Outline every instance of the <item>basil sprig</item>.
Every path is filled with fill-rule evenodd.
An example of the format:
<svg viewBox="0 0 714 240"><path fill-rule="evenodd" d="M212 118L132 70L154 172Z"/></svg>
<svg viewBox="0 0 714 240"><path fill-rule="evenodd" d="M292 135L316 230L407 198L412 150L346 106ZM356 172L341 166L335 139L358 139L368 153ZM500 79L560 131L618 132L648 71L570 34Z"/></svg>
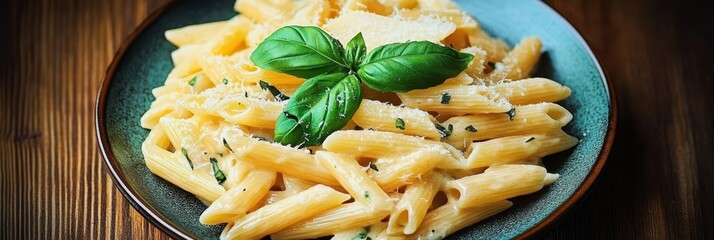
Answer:
<svg viewBox="0 0 714 240"><path fill-rule="evenodd" d="M321 144L328 135L344 127L353 116L359 107L362 97L361 82L378 91L393 92L404 92L436 86L462 72L473 59L472 55L426 41L389 44L379 47L368 53L362 33L357 34L344 49L339 41L317 27L287 26L276 31L267 38L255 49L250 58L255 65L265 69L288 74L308 80L299 87L290 99L277 120L274 140L284 145L301 146L312 146Z"/></svg>

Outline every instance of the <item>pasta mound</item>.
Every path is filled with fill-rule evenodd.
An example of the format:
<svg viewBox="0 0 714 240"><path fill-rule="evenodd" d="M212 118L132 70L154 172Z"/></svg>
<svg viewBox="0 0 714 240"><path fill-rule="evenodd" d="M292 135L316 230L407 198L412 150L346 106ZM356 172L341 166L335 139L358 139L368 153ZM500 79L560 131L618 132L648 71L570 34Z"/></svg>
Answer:
<svg viewBox="0 0 714 240"><path fill-rule="evenodd" d="M191 193L208 205L199 220L204 224L226 224L220 239L258 239L269 235L273 239L302 239L332 236L336 239L426 239L445 237L513 206L508 199L538 191L558 178L557 174L548 173L541 163L542 157L572 148L579 141L561 130L573 117L568 110L554 103L569 97L571 89L552 80L531 76L541 54L542 43L538 37L526 37L513 48L483 31L476 20L448 0L239 0L234 9L242 14L225 21L193 25L167 31L165 37L178 48L171 55L175 67L168 75L164 85L153 90L156 99L141 120L141 126L151 130L142 147L146 165L154 174ZM365 89L364 99L351 121L342 130L332 133L321 146L295 148L272 142L276 122L288 100L277 100L270 91L260 87L259 81L267 82L289 97L306 79L261 69L251 62L250 55L263 40L280 27L289 25L319 26L344 44L358 33L363 33L368 49L391 43L426 40L474 55L474 59L461 74L435 87L394 94Z"/></svg>

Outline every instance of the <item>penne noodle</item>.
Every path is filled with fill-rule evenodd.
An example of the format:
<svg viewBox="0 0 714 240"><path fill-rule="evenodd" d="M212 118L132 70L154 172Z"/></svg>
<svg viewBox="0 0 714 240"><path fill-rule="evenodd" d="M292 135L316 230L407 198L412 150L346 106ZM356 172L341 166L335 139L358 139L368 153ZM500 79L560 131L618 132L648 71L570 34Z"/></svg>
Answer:
<svg viewBox="0 0 714 240"><path fill-rule="evenodd" d="M501 64L497 64L495 70L490 75L491 80L498 82L502 80L520 80L529 77L533 71L540 57L541 53L542 44L539 38L535 37L528 37L524 39L502 59Z"/></svg>
<svg viewBox="0 0 714 240"><path fill-rule="evenodd" d="M309 239L332 235L349 229L360 228L380 222L386 215L384 214L376 214L360 203L353 202L342 205L329 211L325 212L305 221L291 226L284 230L271 234L271 239Z"/></svg>
<svg viewBox="0 0 714 240"><path fill-rule="evenodd" d="M578 139L571 136L558 129L552 132L545 133L498 138L481 142L472 143L468 149L469 155L465 161L468 168L472 168L487 167L496 164L504 164L531 159L539 158L569 149L578 143Z"/></svg>
<svg viewBox="0 0 714 240"><path fill-rule="evenodd" d="M417 230L427 211L431 204L434 197L442 184L436 180L440 178L437 174L432 172L407 187L404 194L396 206L390 217L387 229L387 234L403 234L407 235L412 234Z"/></svg>
<svg viewBox="0 0 714 240"><path fill-rule="evenodd" d="M318 183L334 186L339 184L335 179L325 168L318 164L313 156L304 151L290 147L258 140L253 138L245 137L225 137L227 144L233 148L235 157L261 168L283 173L288 175Z"/></svg>
<svg viewBox="0 0 714 240"><path fill-rule="evenodd" d="M417 232L410 236L411 239L440 239L468 226L476 223L505 210L514 204L509 201L503 200L487 204L463 209L459 209L449 204L440 207L430 212L423 221L421 226Z"/></svg>
<svg viewBox="0 0 714 240"><path fill-rule="evenodd" d="M573 90L554 80L530 76L537 68L543 45L539 37L525 37L512 49L503 41L488 34L474 18L450 0L236 0L232 8L239 13L229 19L180 27L164 32L166 39L177 47L170 55L173 64L162 85L150 91L155 98L138 123L149 131L141 148L147 168L156 176L191 194L208 206L197 219L203 225L225 225L219 239L371 239L380 240L409 239L440 239L505 210L513 205L508 199L533 193L557 181L560 175L548 172L542 160L547 156L572 148L580 141L562 130L573 118L573 113L556 103L569 97ZM331 79L315 77L339 72L356 76L359 85ZM302 71L301 76L318 81L319 90L302 85L309 79L293 76L289 69ZM426 88L406 81L437 81ZM366 64L372 69L371 79L362 79ZM403 89L394 92L389 81L399 81ZM370 81L379 81L384 87L376 91ZM303 138L325 140L301 143ZM277 30L287 26L295 26L277 34ZM442 62L430 65L428 59Z"/></svg>
<svg viewBox="0 0 714 240"><path fill-rule="evenodd" d="M484 173L449 181L444 186L448 198L454 202L457 207L461 209L501 201L514 197L529 194L539 190L544 186L546 174L546 169L540 166L528 165L500 165L488 168Z"/></svg>
<svg viewBox="0 0 714 240"><path fill-rule="evenodd" d="M275 180L276 172L261 170L253 170L243 181L236 186L232 188L210 205L200 216L199 221L203 224L215 224L224 223L244 217L247 212L256 204L261 200Z"/></svg>
<svg viewBox="0 0 714 240"><path fill-rule="evenodd" d="M228 21L220 21L218 22L214 22L192 25L175 29L172 29L165 32L165 36L167 40L176 46L182 48L190 45L199 44L206 42L212 38L216 32L220 31L228 25Z"/></svg>
<svg viewBox="0 0 714 240"><path fill-rule="evenodd" d="M415 136L423 136L430 139L437 140L442 139L434 124L436 122L434 118L426 112L417 109L407 108L402 108L395 106L381 103L377 101L363 100L359 108L351 120L364 129L371 129L381 131L395 132ZM404 127L400 128L395 122L399 119L404 123Z"/></svg>
<svg viewBox="0 0 714 240"><path fill-rule="evenodd" d="M349 195L338 192L331 188L324 185L317 185L302 192L261 208L247 215L233 224L230 230L226 231L221 235L221 239L257 239L265 236L299 222L330 209L337 207L343 202L349 199ZM284 211L287 209L300 209L300 211Z"/></svg>
<svg viewBox="0 0 714 240"><path fill-rule="evenodd" d="M356 201L364 205L377 214L383 214L386 216L393 206L392 202L388 201L389 197L363 170L353 157L346 155L339 154L322 151L318 151L315 155L316 159L320 162L323 167L328 170L335 179L339 182L341 186L345 188Z"/></svg>
<svg viewBox="0 0 714 240"><path fill-rule="evenodd" d="M567 98L571 93L571 89L554 81L543 78L530 78L517 81L510 82L493 85L493 90L499 94L499 96L506 98L512 105L520 105L535 104L545 102L556 102Z"/></svg>
<svg viewBox="0 0 714 240"><path fill-rule="evenodd" d="M444 125L452 124L454 130L450 136L444 140L459 150L467 149L473 141L478 141L509 136L531 134L553 131L562 127L569 123L573 118L572 114L562 107L556 104L550 103L542 103L515 107L512 115L501 113L460 116L451 118L444 122ZM509 116L513 116L512 121Z"/></svg>
<svg viewBox="0 0 714 240"><path fill-rule="evenodd" d="M505 112L511 109L511 105L505 100L498 100L489 88L484 86L468 85L442 85L421 90L415 90L402 94L398 94L404 105L408 107L417 108L428 111L434 111L441 114L458 115L486 113L494 113ZM451 96L447 102L445 96Z"/></svg>

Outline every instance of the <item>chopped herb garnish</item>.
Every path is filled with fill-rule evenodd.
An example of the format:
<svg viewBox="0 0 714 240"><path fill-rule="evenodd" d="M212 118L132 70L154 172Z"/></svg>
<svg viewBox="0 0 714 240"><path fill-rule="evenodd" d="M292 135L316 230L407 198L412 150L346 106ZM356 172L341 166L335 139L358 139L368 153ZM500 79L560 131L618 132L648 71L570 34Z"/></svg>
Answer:
<svg viewBox="0 0 714 240"><path fill-rule="evenodd" d="M261 89L269 91L274 97L276 100L280 101L284 101L289 99L289 97L285 95L279 90L274 86L260 79L259 84L261 88Z"/></svg>
<svg viewBox="0 0 714 240"><path fill-rule="evenodd" d="M243 188L242 191L245 192L246 190L246 188Z"/></svg>
<svg viewBox="0 0 714 240"><path fill-rule="evenodd" d="M223 153L218 153L219 156L222 157L224 156Z"/></svg>
<svg viewBox="0 0 714 240"><path fill-rule="evenodd" d="M369 198L370 194L369 196L369 191L365 191L364 196L365 198Z"/></svg>
<svg viewBox="0 0 714 240"><path fill-rule="evenodd" d="M247 91L244 91L244 95L247 99L248 98L248 94Z"/></svg>
<svg viewBox="0 0 714 240"><path fill-rule="evenodd" d="M465 130L471 132L477 132L477 129L472 125L470 125L466 127Z"/></svg>
<svg viewBox="0 0 714 240"><path fill-rule="evenodd" d="M532 137L528 139L524 142L526 143L530 142L536 139L534 138L536 137Z"/></svg>
<svg viewBox="0 0 714 240"><path fill-rule="evenodd" d="M258 141L263 141L270 142L267 138L259 136L253 136L253 138L260 140Z"/></svg>
<svg viewBox="0 0 714 240"><path fill-rule="evenodd" d="M449 104L449 103L451 99L451 97L448 92L445 92L441 94L441 104Z"/></svg>
<svg viewBox="0 0 714 240"><path fill-rule="evenodd" d="M438 130L440 134L443 138L448 137L452 134L453 130L453 126L454 125L450 124L446 127L443 126L437 123L438 124L435 124L436 129Z"/></svg>
<svg viewBox="0 0 714 240"><path fill-rule="evenodd" d="M214 172L214 176L220 185L221 184L226 180L226 178L224 174L219 168L217 164L217 160L215 158L211 157L210 160Z"/></svg>
<svg viewBox="0 0 714 240"><path fill-rule="evenodd" d="M225 86L226 85L228 84L229 80L225 78L222 80L222 82Z"/></svg>
<svg viewBox="0 0 714 240"><path fill-rule="evenodd" d="M192 170L193 168L194 170L194 167L191 160L188 155L187 150L185 148L181 148L181 151L184 156L187 160Z"/></svg>
<svg viewBox="0 0 714 240"><path fill-rule="evenodd" d="M510 121L513 121L514 118L516 113L516 109L515 108L511 108L508 112L505 113L508 115Z"/></svg>
<svg viewBox="0 0 714 240"><path fill-rule="evenodd" d="M224 137L223 139L223 143L224 147L226 147L229 151L233 152L232 148L230 146L225 139Z"/></svg>
<svg viewBox="0 0 714 240"><path fill-rule="evenodd" d="M375 129L373 128L369 128L366 130L371 131L375 131Z"/></svg>
<svg viewBox="0 0 714 240"><path fill-rule="evenodd" d="M362 229L356 236L351 239L354 240L361 240L368 239L368 231L366 229Z"/></svg>
<svg viewBox="0 0 714 240"><path fill-rule="evenodd" d="M369 163L369 167L375 171L379 171L379 170L376 165L377 164L375 164L371 162Z"/></svg>
<svg viewBox="0 0 714 240"><path fill-rule="evenodd" d="M405 123L403 119L401 118L396 118L395 123L395 127L402 130L405 130L406 126L405 128Z"/></svg>
<svg viewBox="0 0 714 240"><path fill-rule="evenodd" d="M194 86L197 80L197 76L199 75L195 76L187 83L191 86Z"/></svg>

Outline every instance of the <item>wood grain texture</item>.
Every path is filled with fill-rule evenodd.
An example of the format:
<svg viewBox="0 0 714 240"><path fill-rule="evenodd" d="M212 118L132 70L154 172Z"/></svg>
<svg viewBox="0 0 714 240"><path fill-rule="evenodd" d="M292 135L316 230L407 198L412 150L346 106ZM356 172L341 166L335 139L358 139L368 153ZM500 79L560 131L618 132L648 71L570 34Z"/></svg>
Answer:
<svg viewBox="0 0 714 240"><path fill-rule="evenodd" d="M598 182L581 204L541 237L554 239L611 238L691 238L714 239L714 156L714 123L711 108L714 103L714 48L710 43L714 36L712 25L714 15L707 9L686 1L545 0L580 30L604 63L615 85L618 96L620 118L614 148ZM132 208L112 184L99 155L93 124L94 99L105 70L122 40L152 11L168 0L69 0L63 1L12 1L0 10L0 22L3 31L0 53L0 204L4 207L0 214L0 239L36 238L91 239L121 238L140 239L168 238Z"/></svg>

